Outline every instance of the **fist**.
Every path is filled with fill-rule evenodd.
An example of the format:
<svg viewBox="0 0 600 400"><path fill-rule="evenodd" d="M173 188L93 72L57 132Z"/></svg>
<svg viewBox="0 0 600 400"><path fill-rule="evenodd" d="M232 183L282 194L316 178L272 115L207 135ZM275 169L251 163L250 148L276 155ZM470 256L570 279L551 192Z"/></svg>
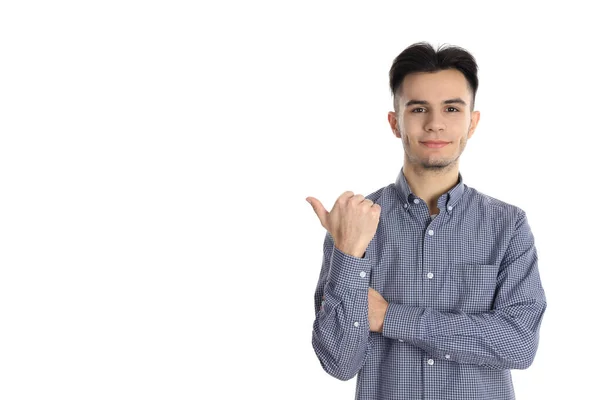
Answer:
<svg viewBox="0 0 600 400"><path fill-rule="evenodd" d="M381 294L369 286L368 293L368 316L370 331L382 333L383 331L383 325L385 317L388 307L389 303L385 300Z"/></svg>
<svg viewBox="0 0 600 400"><path fill-rule="evenodd" d="M310 203L324 228L332 235L335 245L340 251L362 259L368 245L375 235L378 226L381 210L379 205L359 194L355 194L349 190L339 196L330 213L326 210L319 200L313 197L308 197L306 200Z"/></svg>

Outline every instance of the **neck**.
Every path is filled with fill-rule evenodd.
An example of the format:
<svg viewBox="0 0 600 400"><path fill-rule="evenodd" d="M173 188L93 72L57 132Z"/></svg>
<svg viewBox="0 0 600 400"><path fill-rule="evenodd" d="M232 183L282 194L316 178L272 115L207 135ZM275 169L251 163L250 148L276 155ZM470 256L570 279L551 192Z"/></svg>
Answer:
<svg viewBox="0 0 600 400"><path fill-rule="evenodd" d="M440 196L448 191L458 183L458 177L459 173L458 166L458 161L447 167L442 169L428 169L411 164L405 161L403 171L407 181L413 193L427 203L431 214L435 214L439 213L437 202Z"/></svg>

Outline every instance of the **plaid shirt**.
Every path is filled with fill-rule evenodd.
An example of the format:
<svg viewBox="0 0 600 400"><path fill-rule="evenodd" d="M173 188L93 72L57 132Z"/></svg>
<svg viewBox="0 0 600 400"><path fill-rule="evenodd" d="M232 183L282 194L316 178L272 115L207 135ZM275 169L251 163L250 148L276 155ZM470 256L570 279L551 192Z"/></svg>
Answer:
<svg viewBox="0 0 600 400"><path fill-rule="evenodd" d="M357 375L356 399L461 400L515 399L510 369L525 369L532 364L537 348L540 324L546 307L545 293L541 285L533 236L524 211L517 207L495 199L465 185L460 173L458 184L438 199L439 214L433 219L424 201L413 194L401 169L396 182L365 197L382 206L377 231L362 259L340 252L334 245L332 236L326 232L322 266L315 295L315 317L312 339L313 347L324 370L338 379L348 380ZM368 286L376 290L389 302L382 333L370 332L368 318Z"/></svg>

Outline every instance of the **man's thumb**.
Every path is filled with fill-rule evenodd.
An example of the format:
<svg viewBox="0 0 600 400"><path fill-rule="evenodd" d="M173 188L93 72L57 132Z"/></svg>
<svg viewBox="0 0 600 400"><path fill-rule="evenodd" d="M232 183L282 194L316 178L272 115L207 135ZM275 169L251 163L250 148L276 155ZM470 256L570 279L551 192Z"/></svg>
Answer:
<svg viewBox="0 0 600 400"><path fill-rule="evenodd" d="M327 221L328 212L319 200L313 197L307 197L306 199L312 207L314 211L317 215L323 226L327 229L326 225L327 225L326 221Z"/></svg>

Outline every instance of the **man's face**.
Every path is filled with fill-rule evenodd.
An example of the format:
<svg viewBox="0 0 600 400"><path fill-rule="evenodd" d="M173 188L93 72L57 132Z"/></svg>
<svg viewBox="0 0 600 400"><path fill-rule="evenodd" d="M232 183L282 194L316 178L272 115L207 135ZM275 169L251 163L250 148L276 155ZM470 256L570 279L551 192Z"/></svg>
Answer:
<svg viewBox="0 0 600 400"><path fill-rule="evenodd" d="M479 120L479 111L470 112L472 98L466 78L456 69L438 71L433 73L415 73L407 75L402 83L401 94L397 99L397 113L391 111L388 115L388 120L396 136L402 139L405 153L405 161L417 167L432 170L441 170L454 166L465 148L467 141L473 134Z"/></svg>

